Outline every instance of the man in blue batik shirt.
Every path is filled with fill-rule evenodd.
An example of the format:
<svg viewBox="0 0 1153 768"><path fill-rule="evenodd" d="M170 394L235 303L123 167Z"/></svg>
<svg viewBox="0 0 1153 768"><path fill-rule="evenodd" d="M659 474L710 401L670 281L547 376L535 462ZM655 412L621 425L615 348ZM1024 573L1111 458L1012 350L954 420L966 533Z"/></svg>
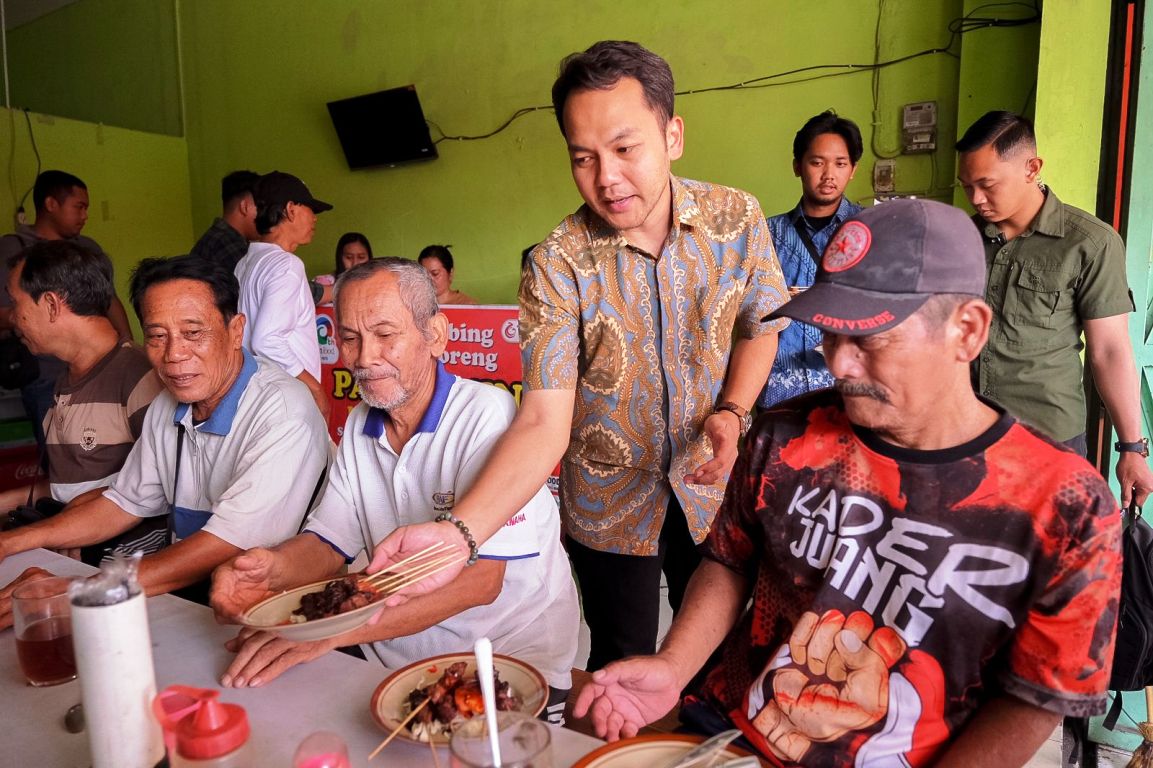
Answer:
<svg viewBox="0 0 1153 768"><path fill-rule="evenodd" d="M861 135L856 124L830 110L813 117L797 132L793 144L793 170L802 183L802 198L793 210L768 219L768 225L786 283L792 295L812 285L821 255L827 243L843 221L862 209L844 197L845 188L854 175L863 150ZM814 390L832 386L833 379L818 348L823 332L810 325L795 321L780 333L777 353L770 376L757 404L763 408Z"/></svg>

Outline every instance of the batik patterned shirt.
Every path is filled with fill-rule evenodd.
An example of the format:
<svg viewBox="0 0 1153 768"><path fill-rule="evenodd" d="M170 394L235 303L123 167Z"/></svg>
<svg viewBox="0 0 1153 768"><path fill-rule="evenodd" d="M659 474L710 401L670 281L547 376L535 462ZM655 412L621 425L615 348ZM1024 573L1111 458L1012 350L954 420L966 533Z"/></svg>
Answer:
<svg viewBox="0 0 1153 768"><path fill-rule="evenodd" d="M733 342L778 332L788 321L762 322L762 318L786 300L786 292L760 207L752 196L734 189L672 177L673 228L660 254L651 255L633 246L584 206L567 218L534 252L520 289L520 327L525 389L575 389L575 406L569 445L562 462L560 498L566 533L584 545L602 551L636 555L654 555L671 493L676 493L696 542L703 541L722 497L725 479L713 485L687 485L683 478L711 457L711 445L701 429L721 393Z"/></svg>
<svg viewBox="0 0 1153 768"><path fill-rule="evenodd" d="M728 714L758 748L781 763L817 766L930 765L982 705L1001 693L1059 714L1081 717L1103 711L1113 649L1120 580L1120 517L1108 487L1087 461L1004 413L986 433L959 447L933 451L902 450L849 423L838 394L825 390L765 413L753 427L704 550L704 554L750 579L753 601L724 644L721 660L704 682L703 697Z"/></svg>

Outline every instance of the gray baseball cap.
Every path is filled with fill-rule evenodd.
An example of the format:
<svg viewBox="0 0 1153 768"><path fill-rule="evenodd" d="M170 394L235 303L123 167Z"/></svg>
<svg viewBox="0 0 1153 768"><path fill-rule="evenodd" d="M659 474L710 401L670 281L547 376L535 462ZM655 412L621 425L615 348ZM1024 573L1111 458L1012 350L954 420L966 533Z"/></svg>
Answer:
<svg viewBox="0 0 1153 768"><path fill-rule="evenodd" d="M941 294L967 294L984 297L986 282L986 264L983 244L976 226L962 210L945 204L926 200L898 199L868 208L845 221L826 246L813 286L783 304L763 319L790 317L832 333L855 336L874 334L894 327L916 312L931 296Z"/></svg>

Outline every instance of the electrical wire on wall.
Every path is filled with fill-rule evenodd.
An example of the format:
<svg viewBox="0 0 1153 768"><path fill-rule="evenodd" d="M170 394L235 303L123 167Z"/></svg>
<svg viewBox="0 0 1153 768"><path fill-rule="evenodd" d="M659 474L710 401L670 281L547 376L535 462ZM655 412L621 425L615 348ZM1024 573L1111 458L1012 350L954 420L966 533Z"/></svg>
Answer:
<svg viewBox="0 0 1153 768"><path fill-rule="evenodd" d="M947 29L950 34L948 41L939 51L959 61L961 56L953 50L963 35L980 29L1016 27L1041 22L1041 11L1038 0L1029 2L1001 2L981 4L968 13L949 22ZM872 86L872 115L870 135L870 147L875 159L894 159L903 155L900 146L892 150L882 149L877 135L884 122L880 105L881 83L881 67L874 67L871 74ZM954 184L938 187L939 163L938 150L923 155L929 158L929 183L927 189L915 191L905 190L895 194L907 196L926 196L931 197L951 194ZM878 0L877 15L874 34L874 59L879 62L882 54L881 33L886 0ZM1023 9L1029 12L1026 16L1007 18L977 15L995 9ZM1020 112L1024 113L1037 86L1035 80Z"/></svg>
<svg viewBox="0 0 1153 768"><path fill-rule="evenodd" d="M879 112L880 90L880 67L876 66L880 61L881 51L881 32L884 13L885 0L878 0L876 20L874 31L874 66L871 71L871 84L872 110L870 126L870 149L876 159L895 159L901 155L900 147L892 151L882 150L878 145L878 129L882 123ZM951 37L948 44L941 52L959 59L957 55L951 52L950 48L954 42L955 38Z"/></svg>
<svg viewBox="0 0 1153 768"><path fill-rule="evenodd" d="M15 167L16 155L16 129L15 116L13 112L10 108L6 108L9 125L8 179L9 192L11 199L15 200L17 196L17 184ZM19 225L18 214L13 212L17 224Z"/></svg>
<svg viewBox="0 0 1153 768"><path fill-rule="evenodd" d="M36 172L33 178L34 180L39 177L42 167L42 162L31 120L29 110L25 107L22 111L25 118L29 138L34 154L36 161ZM24 193L19 200L16 211L16 216L19 218L25 214L25 203L34 186L35 181ZM13 137L13 148L15 139Z"/></svg>
<svg viewBox="0 0 1153 768"><path fill-rule="evenodd" d="M1036 0L1030 2L990 2L974 8L968 13L948 22L949 40L939 51L959 61L961 56L953 51L962 36L979 29L1021 27L1041 21L1041 10ZM899 145L895 149L883 149L879 140L879 134L884 122L881 106L881 68L875 67L872 72L873 119L869 125L869 146L875 159L894 159L904 155ZM904 196L933 197L951 195L954 185L937 186L940 156L936 149L925 154L929 162L929 181L927 189L915 190L901 190L895 194ZM873 33L874 61L881 61L881 31L886 0L877 0L876 23ZM1006 9L1016 7L1027 9L1030 15L1012 18L1001 18L977 15L994 8ZM1034 81L1033 90L1038 87Z"/></svg>
<svg viewBox="0 0 1153 768"><path fill-rule="evenodd" d="M880 61L880 35L884 0L878 0L878 11L874 42L874 57L871 63L825 63L796 68L723 85L689 89L676 92L677 97L721 91L734 91L776 87L806 83L828 78L855 75L868 72L873 76L873 108L876 115L880 94L879 73L886 68L927 56L944 55L959 59L959 55L953 49L963 35L976 30L992 27L1011 27L1034 23L1040 21L1040 8L1037 1L989 3L977 7L964 16L952 20L946 27L950 35L947 44ZM552 105L538 105L518 109L498 127L486 133L473 135L449 135L437 124L431 120L425 121L439 134L433 142L437 144L443 141L473 141L486 139L498 135L523 116L540 111L552 111ZM1018 18L1002 18L975 16L979 13L992 8L1018 6L1033 11L1031 16ZM875 155L880 158L896 156L877 151L875 121L871 145Z"/></svg>
<svg viewBox="0 0 1153 768"><path fill-rule="evenodd" d="M7 26L6 9L4 0L0 0L0 59L2 63L4 79L4 107L8 114L9 130L8 186L11 197L15 199L17 194L15 164L16 155L15 118L10 106L7 36Z"/></svg>

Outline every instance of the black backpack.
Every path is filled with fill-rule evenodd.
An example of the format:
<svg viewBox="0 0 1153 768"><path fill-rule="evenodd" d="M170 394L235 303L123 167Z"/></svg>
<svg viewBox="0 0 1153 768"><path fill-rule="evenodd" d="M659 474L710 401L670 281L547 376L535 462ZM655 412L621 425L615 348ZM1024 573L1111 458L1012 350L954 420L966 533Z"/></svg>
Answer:
<svg viewBox="0 0 1153 768"><path fill-rule="evenodd" d="M1127 511L1128 522L1122 534L1122 579L1113 667L1108 687L1115 697L1103 723L1110 731L1114 728L1122 708L1121 691L1137 691L1153 684L1153 528L1142 519L1141 509L1134 499Z"/></svg>

